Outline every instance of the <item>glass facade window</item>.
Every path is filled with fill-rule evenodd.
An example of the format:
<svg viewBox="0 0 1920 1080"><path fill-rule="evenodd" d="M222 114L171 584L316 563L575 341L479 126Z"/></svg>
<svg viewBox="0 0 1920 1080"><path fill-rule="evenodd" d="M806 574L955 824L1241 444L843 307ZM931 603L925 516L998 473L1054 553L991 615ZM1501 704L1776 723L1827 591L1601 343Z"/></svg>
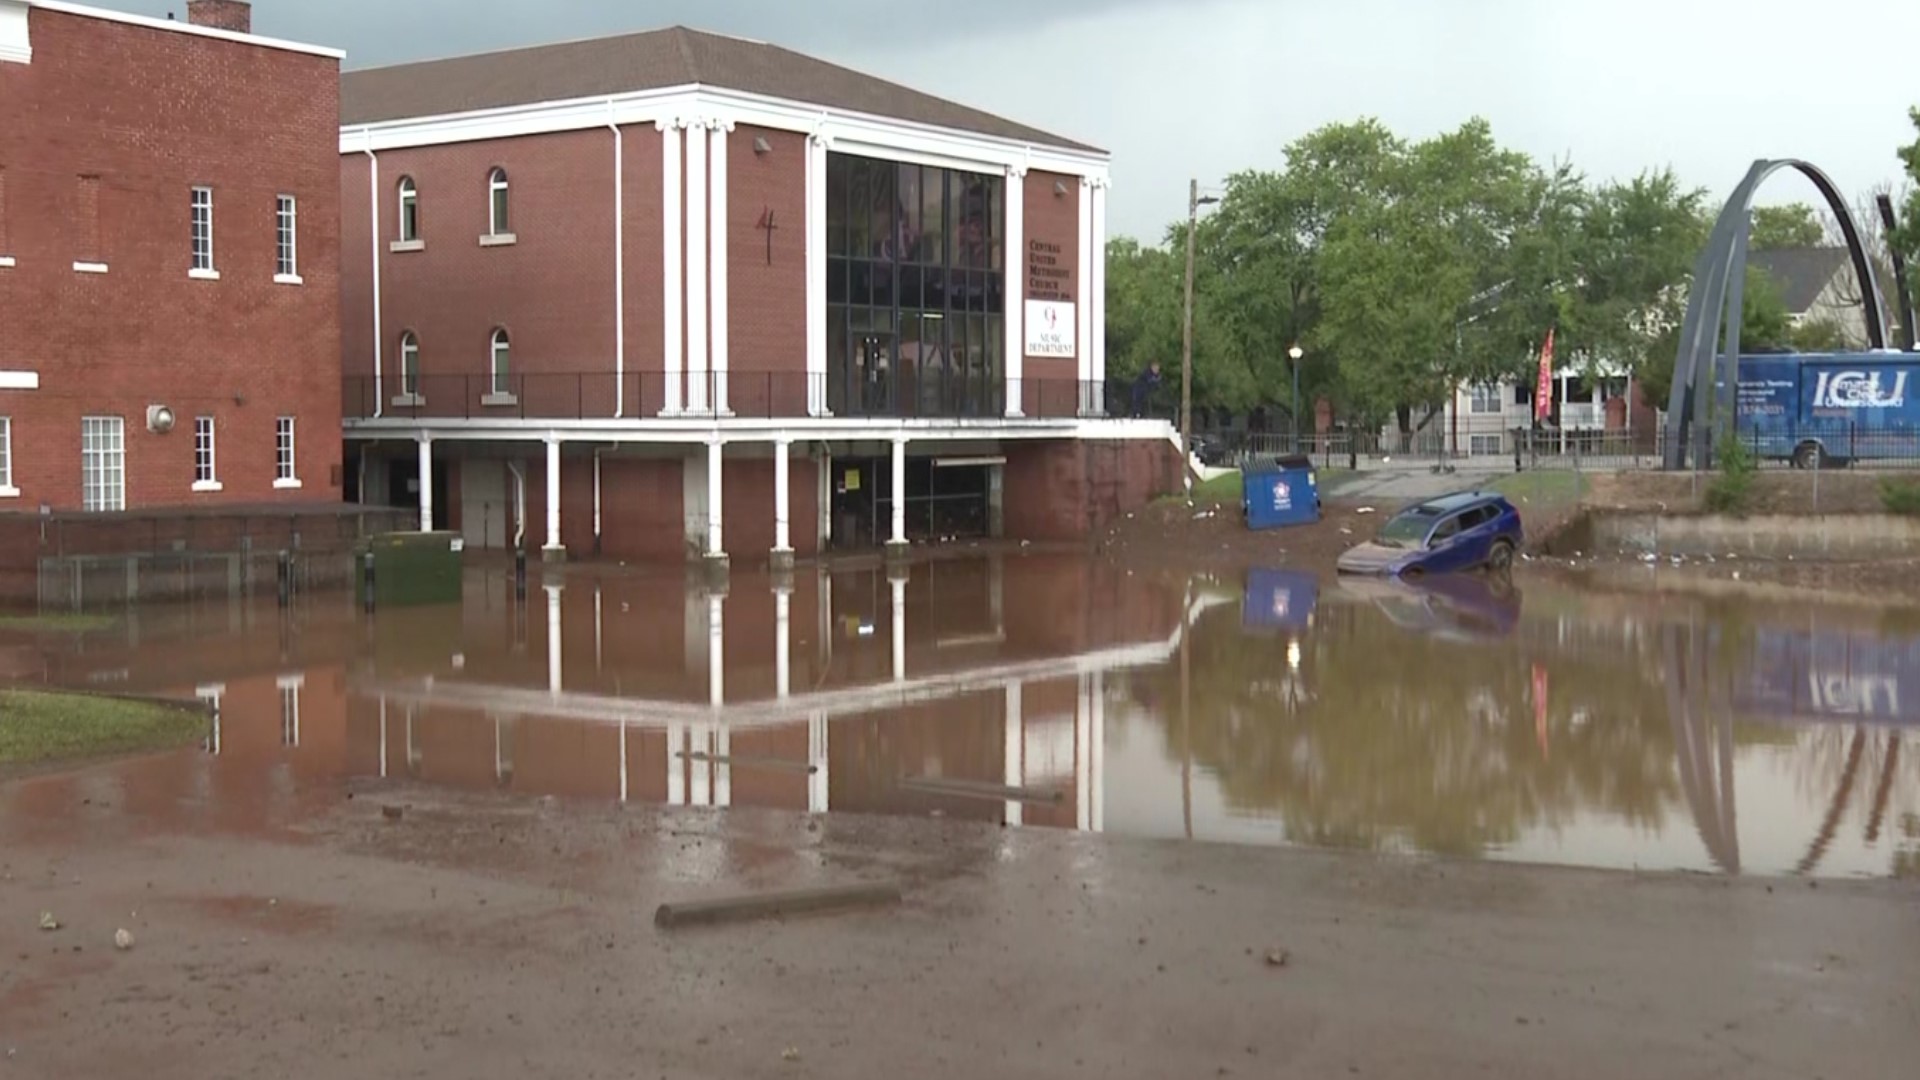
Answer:
<svg viewBox="0 0 1920 1080"><path fill-rule="evenodd" d="M827 174L827 405L837 415L930 416L995 416L1004 409L1004 178L830 153Z"/></svg>

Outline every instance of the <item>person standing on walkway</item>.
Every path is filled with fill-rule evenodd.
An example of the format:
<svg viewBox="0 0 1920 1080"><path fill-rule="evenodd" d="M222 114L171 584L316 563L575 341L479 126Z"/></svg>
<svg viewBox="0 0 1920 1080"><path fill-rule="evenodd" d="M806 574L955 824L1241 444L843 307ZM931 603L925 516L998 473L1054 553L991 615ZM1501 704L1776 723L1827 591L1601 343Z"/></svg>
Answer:
<svg viewBox="0 0 1920 1080"><path fill-rule="evenodd" d="M1131 414L1133 418L1145 418L1150 397L1161 381L1161 366L1158 361L1154 361L1136 377L1131 390Z"/></svg>

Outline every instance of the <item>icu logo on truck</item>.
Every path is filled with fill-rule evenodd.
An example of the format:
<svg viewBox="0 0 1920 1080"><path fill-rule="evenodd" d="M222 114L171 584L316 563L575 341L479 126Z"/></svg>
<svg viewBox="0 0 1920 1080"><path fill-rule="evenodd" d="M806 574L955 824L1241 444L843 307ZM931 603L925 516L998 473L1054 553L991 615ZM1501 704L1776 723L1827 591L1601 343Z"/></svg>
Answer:
<svg viewBox="0 0 1920 1080"><path fill-rule="evenodd" d="M1812 404L1817 408L1865 409L1896 408L1904 404L1908 373L1903 371L1896 374L1890 391L1882 386L1882 373L1854 370L1819 373Z"/></svg>

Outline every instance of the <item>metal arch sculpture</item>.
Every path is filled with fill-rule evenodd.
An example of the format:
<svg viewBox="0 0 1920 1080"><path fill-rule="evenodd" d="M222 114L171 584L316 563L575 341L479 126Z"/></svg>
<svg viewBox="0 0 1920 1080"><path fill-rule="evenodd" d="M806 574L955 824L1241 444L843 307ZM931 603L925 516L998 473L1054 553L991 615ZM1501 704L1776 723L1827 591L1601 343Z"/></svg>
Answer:
<svg viewBox="0 0 1920 1080"><path fill-rule="evenodd" d="M1817 187L1839 224L1863 295L1862 305L1870 348L1885 349L1886 333L1878 285L1853 214L1833 182L1819 168L1798 159L1757 159L1720 212L1706 245L1695 264L1688 306L1682 325L1667 414L1664 464L1669 470L1686 467L1689 436L1696 442L1694 458L1701 465L1710 461L1708 401L1717 398L1715 413L1726 418L1734 414L1746 263L1754 195L1761 183L1782 168L1795 168ZM1723 325L1726 354L1724 377L1716 380L1716 358Z"/></svg>

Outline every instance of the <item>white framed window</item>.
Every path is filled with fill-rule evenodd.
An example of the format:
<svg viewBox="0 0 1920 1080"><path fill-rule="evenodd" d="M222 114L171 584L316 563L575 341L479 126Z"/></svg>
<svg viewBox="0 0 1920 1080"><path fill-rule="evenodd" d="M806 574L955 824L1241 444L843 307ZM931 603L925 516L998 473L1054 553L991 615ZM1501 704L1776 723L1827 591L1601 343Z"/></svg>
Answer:
<svg viewBox="0 0 1920 1080"><path fill-rule="evenodd" d="M276 266L274 282L285 284L301 284L303 280L299 277L297 255L297 203L295 197L290 195L277 196L276 222Z"/></svg>
<svg viewBox="0 0 1920 1080"><path fill-rule="evenodd" d="M1470 391L1470 413L1477 415L1499 414L1503 408L1503 396L1498 385L1494 384L1474 385Z"/></svg>
<svg viewBox="0 0 1920 1080"><path fill-rule="evenodd" d="M420 367L420 351L417 336L411 331L403 331L400 340L400 358L401 392L404 403L414 403L420 395L421 372Z"/></svg>
<svg viewBox="0 0 1920 1080"><path fill-rule="evenodd" d="M18 498L19 492L15 486L12 470L11 426L10 417L0 415L0 498Z"/></svg>
<svg viewBox="0 0 1920 1080"><path fill-rule="evenodd" d="M507 395L511 393L510 370L510 339L507 331L502 328L497 328L492 332L490 352L491 392L496 395Z"/></svg>
<svg viewBox="0 0 1920 1080"><path fill-rule="evenodd" d="M281 416L276 419L276 478L273 486L278 489L300 488L301 484L296 472L295 437L295 417Z"/></svg>
<svg viewBox="0 0 1920 1080"><path fill-rule="evenodd" d="M1505 436L1497 434L1474 434L1469 437L1469 453L1478 456L1498 455L1503 452Z"/></svg>
<svg viewBox="0 0 1920 1080"><path fill-rule="evenodd" d="M419 203L417 186L411 176L402 176L397 184L398 208L399 241L403 243L411 243L419 240Z"/></svg>
<svg viewBox="0 0 1920 1080"><path fill-rule="evenodd" d="M509 184L506 171L500 167L494 167L488 177L489 201L489 236L500 237L511 233L509 221Z"/></svg>
<svg viewBox="0 0 1920 1080"><path fill-rule="evenodd" d="M217 280L219 275L215 268L214 255L213 191L210 187L195 186L191 193L191 253L192 259L189 276L206 279Z"/></svg>
<svg viewBox="0 0 1920 1080"><path fill-rule="evenodd" d="M90 512L110 512L125 510L125 443L123 418L115 416L89 416L82 419L82 457L83 509Z"/></svg>
<svg viewBox="0 0 1920 1080"><path fill-rule="evenodd" d="M223 488L217 479L216 462L216 429L214 416L198 416L194 422L194 480L191 491L200 492L218 492Z"/></svg>

